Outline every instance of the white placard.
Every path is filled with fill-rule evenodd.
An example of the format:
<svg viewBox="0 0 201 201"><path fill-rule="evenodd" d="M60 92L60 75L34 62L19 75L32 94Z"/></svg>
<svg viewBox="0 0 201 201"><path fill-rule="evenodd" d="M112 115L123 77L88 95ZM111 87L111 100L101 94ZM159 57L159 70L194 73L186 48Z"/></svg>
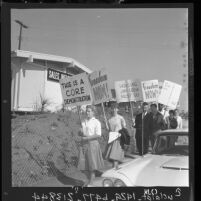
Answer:
<svg viewBox="0 0 201 201"><path fill-rule="evenodd" d="M74 75L74 76L62 79L60 79L60 84L63 100L65 105L68 106L78 106L87 104L91 104L92 101L90 93L90 88L87 74L85 73L80 73L82 74Z"/></svg>
<svg viewBox="0 0 201 201"><path fill-rule="evenodd" d="M157 102L159 93L159 85L158 80L150 80L146 81L142 81L141 84L142 89L143 101L146 102Z"/></svg>
<svg viewBox="0 0 201 201"><path fill-rule="evenodd" d="M163 84L163 85L160 96L159 95L158 102L167 106L172 109L175 109L177 106L179 99L182 87L182 86L173 82L172 82L165 80Z"/></svg>
<svg viewBox="0 0 201 201"><path fill-rule="evenodd" d="M125 80L121 81L115 81L115 89L117 102L124 102L137 101L141 101L142 99L142 93L140 83L140 81L138 80L133 81L133 80Z"/></svg>
<svg viewBox="0 0 201 201"><path fill-rule="evenodd" d="M122 135L118 132L109 132L109 137L108 144L112 142L117 139L117 138L121 136Z"/></svg>
<svg viewBox="0 0 201 201"><path fill-rule="evenodd" d="M109 101L112 97L111 90L108 83L108 76L105 69L100 69L102 70L96 71L91 73L88 78L89 78L89 82L91 87L91 91L93 102L93 104L97 104Z"/></svg>
<svg viewBox="0 0 201 201"><path fill-rule="evenodd" d="M160 94L163 86L163 82L159 82L159 96Z"/></svg>

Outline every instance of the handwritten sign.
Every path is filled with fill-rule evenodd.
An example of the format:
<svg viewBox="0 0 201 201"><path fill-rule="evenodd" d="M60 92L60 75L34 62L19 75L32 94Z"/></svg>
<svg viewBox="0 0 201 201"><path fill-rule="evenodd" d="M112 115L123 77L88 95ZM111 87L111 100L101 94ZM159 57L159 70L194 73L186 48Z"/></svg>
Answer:
<svg viewBox="0 0 201 201"><path fill-rule="evenodd" d="M177 106L179 99L182 87L182 86L173 82L172 82L165 80L163 86L163 88L162 88L160 96L158 98L158 102L167 106L172 109L175 109Z"/></svg>
<svg viewBox="0 0 201 201"><path fill-rule="evenodd" d="M158 100L159 90L159 85L158 80L150 80L148 81L142 81L141 84L142 88L143 100L145 102L156 102Z"/></svg>
<svg viewBox="0 0 201 201"><path fill-rule="evenodd" d="M89 84L88 77L86 73L80 73L82 74L75 75L71 77L63 79L60 80L60 84L64 103L66 106L78 106L86 104L91 104L91 98Z"/></svg>
<svg viewBox="0 0 201 201"><path fill-rule="evenodd" d="M88 78L89 78L89 82L91 87L91 92L94 105L95 104L97 104L105 102L110 100L112 96L111 93L111 89L109 88L108 81L108 77L106 72L105 69L100 69L102 70L96 71L90 74Z"/></svg>
<svg viewBox="0 0 201 201"><path fill-rule="evenodd" d="M160 94L163 86L163 82L159 82L159 96Z"/></svg>
<svg viewBox="0 0 201 201"><path fill-rule="evenodd" d="M72 75L65 73L49 68L47 70L47 80L58 82L59 82L60 79L63 79L68 77Z"/></svg>
<svg viewBox="0 0 201 201"><path fill-rule="evenodd" d="M122 102L137 101L141 101L142 99L142 94L141 90L140 81L138 80L132 81L134 80L126 80L128 81L122 80L124 81L117 81L115 82L115 86L116 96L117 102Z"/></svg>

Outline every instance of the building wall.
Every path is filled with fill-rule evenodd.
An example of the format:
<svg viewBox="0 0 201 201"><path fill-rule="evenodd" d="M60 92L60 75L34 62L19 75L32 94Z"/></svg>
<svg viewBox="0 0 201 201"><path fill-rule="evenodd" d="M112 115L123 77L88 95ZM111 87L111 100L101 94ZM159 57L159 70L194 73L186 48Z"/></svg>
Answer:
<svg viewBox="0 0 201 201"><path fill-rule="evenodd" d="M55 111L61 109L63 101L61 90L59 82L55 82L53 81L47 80L47 69L50 68L66 73L66 69L68 64L56 62L42 60L38 60L34 59L33 63L27 63L27 58L12 57L11 62L12 73L11 96L11 110L26 111L36 111L41 105L41 101L40 94L42 99L46 99L51 103L45 108L51 111Z"/></svg>
<svg viewBox="0 0 201 201"><path fill-rule="evenodd" d="M44 87L45 67L43 66L32 63L22 63L21 68L20 88L19 105L19 110L24 110L28 111L37 110L37 108L41 105L40 94L43 98L45 89Z"/></svg>

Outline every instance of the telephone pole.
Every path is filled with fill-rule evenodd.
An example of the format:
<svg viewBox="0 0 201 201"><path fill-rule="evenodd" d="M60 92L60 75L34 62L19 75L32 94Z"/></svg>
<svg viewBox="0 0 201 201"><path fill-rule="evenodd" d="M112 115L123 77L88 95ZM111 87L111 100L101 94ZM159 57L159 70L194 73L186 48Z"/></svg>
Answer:
<svg viewBox="0 0 201 201"><path fill-rule="evenodd" d="M15 20L16 23L20 25L20 30L19 39L18 50L22 49L21 48L22 32L22 28L26 28L27 30L28 26L24 25L21 21L17 20Z"/></svg>

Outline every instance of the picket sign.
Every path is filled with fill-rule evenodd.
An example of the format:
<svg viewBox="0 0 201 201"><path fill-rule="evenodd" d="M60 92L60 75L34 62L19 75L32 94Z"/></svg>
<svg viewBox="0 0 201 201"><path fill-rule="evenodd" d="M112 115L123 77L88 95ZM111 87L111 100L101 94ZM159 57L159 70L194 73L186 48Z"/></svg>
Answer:
<svg viewBox="0 0 201 201"><path fill-rule="evenodd" d="M111 90L109 86L108 80L108 76L105 69L104 68L98 71L92 72L88 77L91 90L92 97L93 103L94 105L109 101L112 97Z"/></svg>
<svg viewBox="0 0 201 201"><path fill-rule="evenodd" d="M160 94L163 86L163 82L159 82L159 96Z"/></svg>
<svg viewBox="0 0 201 201"><path fill-rule="evenodd" d="M158 101L159 89L159 85L158 80L149 80L147 81L142 81L141 84L142 89L143 101L146 102L156 102Z"/></svg>
<svg viewBox="0 0 201 201"><path fill-rule="evenodd" d="M92 102L88 77L86 73L83 73L76 75L62 79L59 80L63 99L65 106L79 106L87 104L91 104Z"/></svg>
<svg viewBox="0 0 201 201"><path fill-rule="evenodd" d="M182 88L182 86L173 82L172 82L165 80L163 84L163 85L160 96L158 98L158 102L172 109L176 109L178 103Z"/></svg>
<svg viewBox="0 0 201 201"><path fill-rule="evenodd" d="M115 81L115 86L116 96L117 102L123 102L138 101L142 100L142 94L140 82L139 80L134 80L136 81L130 80L124 80L120 81Z"/></svg>
<svg viewBox="0 0 201 201"><path fill-rule="evenodd" d="M98 104L102 103L101 104L103 111L104 118L106 126L106 127L109 131L108 123L105 112L104 104L103 103L108 101L111 100L112 96L110 87L108 81L108 76L106 71L105 68L100 69L102 70L95 71L90 74L89 75L88 77L91 91L93 103L94 105Z"/></svg>

